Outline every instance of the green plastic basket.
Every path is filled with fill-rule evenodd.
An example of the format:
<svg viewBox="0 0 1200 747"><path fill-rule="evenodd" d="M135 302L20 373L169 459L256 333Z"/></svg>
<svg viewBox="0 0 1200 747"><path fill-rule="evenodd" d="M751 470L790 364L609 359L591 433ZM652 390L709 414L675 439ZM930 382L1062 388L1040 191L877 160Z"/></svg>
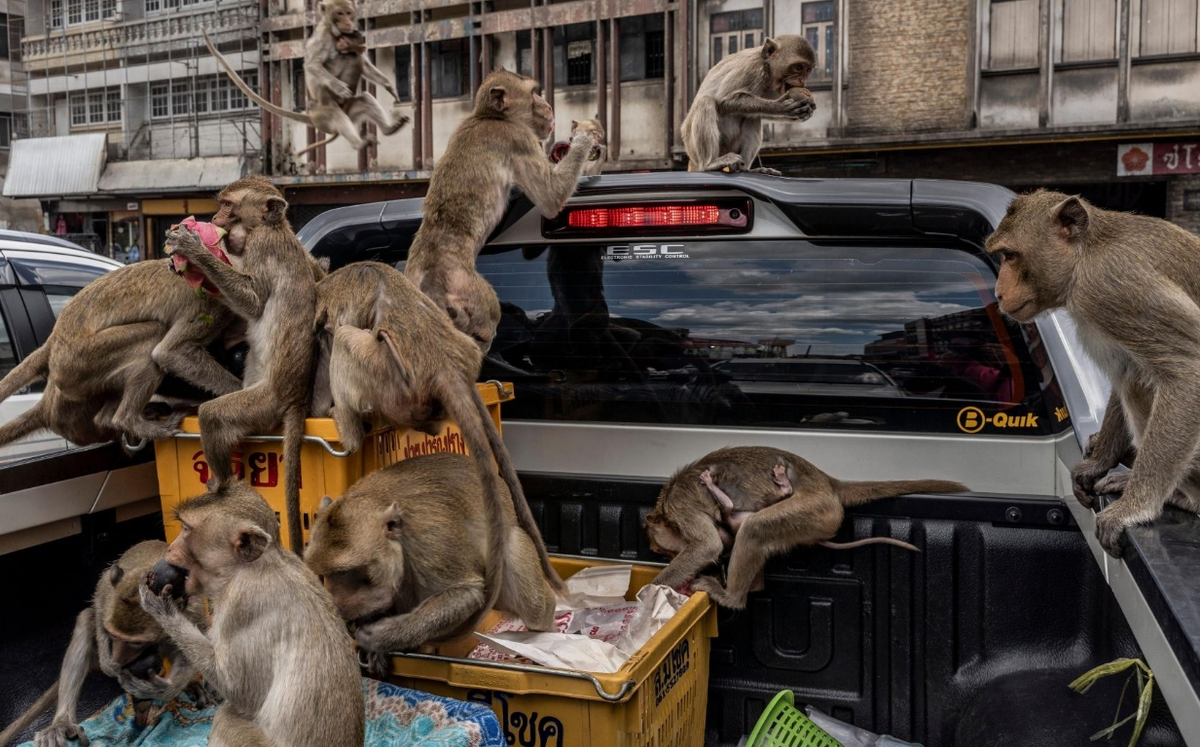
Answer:
<svg viewBox="0 0 1200 747"><path fill-rule="evenodd" d="M778 693L772 700L756 724L746 743L746 747L843 747L840 743L819 727L794 706L794 693L788 689Z"/></svg>

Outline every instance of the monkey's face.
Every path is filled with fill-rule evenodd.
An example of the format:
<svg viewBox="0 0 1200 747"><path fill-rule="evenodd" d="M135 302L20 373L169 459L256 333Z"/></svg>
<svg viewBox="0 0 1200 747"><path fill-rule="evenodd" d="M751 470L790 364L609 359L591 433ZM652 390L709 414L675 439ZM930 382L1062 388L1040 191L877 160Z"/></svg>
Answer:
<svg viewBox="0 0 1200 747"><path fill-rule="evenodd" d="M395 605L395 597L403 579L402 521L395 503L380 514L378 507L352 501L330 502L327 497L322 503L304 557L305 562L312 571L323 578L341 617L346 620L365 624L391 611Z"/></svg>
<svg viewBox="0 0 1200 747"><path fill-rule="evenodd" d="M789 35L782 35L774 39L766 39L762 48L762 55L767 64L773 86L777 93L781 94L793 88L806 88L808 79L815 66L816 60L815 52L809 42L803 36Z"/></svg>
<svg viewBox="0 0 1200 747"><path fill-rule="evenodd" d="M1018 322L1028 323L1043 311L1063 306L1089 222L1089 206L1078 198L1041 190L1016 198L996 230L986 241L986 250L1000 262L995 292L1000 311Z"/></svg>
<svg viewBox="0 0 1200 747"><path fill-rule="evenodd" d="M251 186L240 186L251 179L240 180L224 190L218 196L219 210L211 222L216 226L225 228L228 233L225 238L226 251L235 269L241 269L240 259L244 252L246 240L252 231L263 225L278 225L285 219L287 204L277 190L266 180L260 177L261 183L256 181Z"/></svg>
<svg viewBox="0 0 1200 747"><path fill-rule="evenodd" d="M163 637L162 629L142 607L140 601L139 586L149 568L136 567L128 569L123 568L119 561L106 572L107 580L101 581L112 585L113 600L101 624L108 638L109 654L118 667L125 667L137 659L149 648L158 644Z"/></svg>
<svg viewBox="0 0 1200 747"><path fill-rule="evenodd" d="M337 36L354 32L356 28L356 16L354 6L345 0L332 0L334 1L319 4L319 10L329 22L331 27Z"/></svg>
<svg viewBox="0 0 1200 747"><path fill-rule="evenodd" d="M645 523L650 549L654 552L672 559L686 548L681 537L660 512L654 511L646 516Z"/></svg>
<svg viewBox="0 0 1200 747"><path fill-rule="evenodd" d="M166 559L171 564L188 571L185 590L189 596L202 593L217 595L231 576L244 566L257 561L272 542L272 536L257 523L244 516L239 517L234 509L226 516L219 506L207 505L201 510L179 512L181 532L168 549Z"/></svg>

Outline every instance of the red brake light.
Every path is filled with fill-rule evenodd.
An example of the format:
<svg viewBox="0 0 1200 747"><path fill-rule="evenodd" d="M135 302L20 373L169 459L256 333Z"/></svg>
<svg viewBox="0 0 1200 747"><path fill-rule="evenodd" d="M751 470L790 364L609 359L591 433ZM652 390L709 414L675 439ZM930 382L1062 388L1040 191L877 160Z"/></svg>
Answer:
<svg viewBox="0 0 1200 747"><path fill-rule="evenodd" d="M625 228L650 227L716 226L721 222L721 210L717 205L689 204L604 208L573 209L568 214L568 226L574 228Z"/></svg>

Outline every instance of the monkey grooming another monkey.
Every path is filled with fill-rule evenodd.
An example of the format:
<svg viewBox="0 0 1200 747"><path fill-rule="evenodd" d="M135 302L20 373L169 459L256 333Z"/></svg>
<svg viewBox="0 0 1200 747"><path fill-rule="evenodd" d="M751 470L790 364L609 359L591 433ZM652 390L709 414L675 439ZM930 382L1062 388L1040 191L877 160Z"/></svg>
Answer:
<svg viewBox="0 0 1200 747"><path fill-rule="evenodd" d="M563 585L550 563L545 546L505 446L474 384L483 360L478 347L454 328L449 319L397 269L378 262L356 262L331 273L318 284L317 327L322 330L317 379L322 384L314 393L313 404L332 402L332 414L344 446L355 451L362 443L364 414L372 410L390 424L437 434L447 416L459 426L488 501L497 513L499 503L506 503L497 466L509 493L517 521L535 547L545 575L557 590ZM494 549L499 563L509 553L500 545ZM314 416L326 415L315 408Z"/></svg>
<svg viewBox="0 0 1200 747"><path fill-rule="evenodd" d="M512 186L519 186L546 217L558 215L574 191L590 150L597 142L595 133L579 132L573 136L568 154L556 165L550 165L541 145L554 130L553 110L541 95L541 86L534 80L500 68L487 76L477 91L474 113L456 128L434 170L423 205L424 219L412 243L405 270L409 279L453 319L454 326L476 341L485 354L490 347L501 314L495 291L475 269L476 259L487 238L505 214Z"/></svg>
<svg viewBox="0 0 1200 747"><path fill-rule="evenodd" d="M181 613L172 597L174 586L167 584L158 595L151 590L149 577L140 587L141 604L225 701L217 709L208 743L210 747L274 747L308 745L327 747L363 747L365 716L359 669L351 641L327 591L299 557L279 546L279 524L267 502L243 482L226 483L217 491L186 500L176 508L182 531L166 552L168 562L187 571L186 594L205 593L211 601L213 620L207 634Z"/></svg>
<svg viewBox="0 0 1200 747"><path fill-rule="evenodd" d="M312 391L314 340L312 326L316 305L316 281L323 273L295 236L286 218L287 204L279 192L264 176L251 176L232 183L218 195L219 210L212 223L227 230L226 249L232 266L217 260L204 246L196 234L182 227L168 233L168 249L187 258L220 292L218 299L246 322L249 348L245 366L244 388L199 406L199 420L203 449L212 473L209 488L214 490L232 479L232 452L246 436L283 427L287 531L293 550L300 554L303 542L299 506L299 472L304 423Z"/></svg>
<svg viewBox="0 0 1200 747"><path fill-rule="evenodd" d="M1015 198L985 248L1001 262L995 292L1001 312L1018 322L1027 324L1044 311L1064 307L1075 320L1082 346L1110 379L1112 391L1104 419L1083 460L1072 471L1075 496L1090 509L1097 495L1123 491L1123 496L1096 515L1096 536L1108 554L1119 558L1125 528L1158 519L1166 503L1200 514L1200 339L1200 239L1166 220L1099 209L1078 196L1040 190ZM1102 478L1135 448L1137 454L1128 473Z"/></svg>
<svg viewBox="0 0 1200 747"><path fill-rule="evenodd" d="M696 578L692 588L708 592L720 606L743 609L747 593L769 558L803 545L824 544L835 535L843 520L845 508L883 498L921 492L963 492L969 489L959 483L941 480L843 481L833 478L793 453L766 447L727 447L713 452L677 471L661 490L655 509L645 518L652 548L660 548L675 556L653 582L676 588L719 559L729 539L733 540L726 587L711 577ZM848 543L828 543L833 549L848 549L868 544L890 544L916 550L911 545L889 538L871 538ZM723 533L727 513L737 517L734 530ZM727 501L733 508L721 508ZM783 466L782 475L774 469Z"/></svg>
<svg viewBox="0 0 1200 747"><path fill-rule="evenodd" d="M79 445L109 441L125 433L137 439L156 440L173 436L181 415L163 423L146 418L144 412L167 371L217 396L233 392L242 386L238 378L221 366L205 347L226 330L233 316L212 298L200 297L185 284L175 280L165 262L140 262L111 271L86 285L64 306L47 341L0 381L0 401L41 379L46 381L46 392L35 406L0 428L0 446L47 428Z"/></svg>
<svg viewBox="0 0 1200 747"><path fill-rule="evenodd" d="M811 117L816 108L815 101L805 87L816 62L815 54L807 39L797 35L781 35L775 38L765 38L762 47L751 47L725 57L707 73L681 126L681 133L689 160L688 171L749 171L779 176L779 170L752 166L761 146L763 118L779 118L803 121Z"/></svg>
<svg viewBox="0 0 1200 747"><path fill-rule="evenodd" d="M318 5L321 18L306 44L304 69L307 98L307 112L303 113L283 109L260 96L250 88L209 39L206 31L202 30L208 49L238 88L251 100L273 114L305 124L331 136L299 151L299 155L342 136L356 151L373 142L374 137L360 137L360 126L365 120L375 124L384 135L392 135L410 120L395 110L390 116L371 93L357 91L361 80L382 86L398 105L399 96L391 79L370 62L366 52L365 41L357 28L355 7L349 0L329 0ZM349 42L339 42L344 35L350 38Z"/></svg>
<svg viewBox="0 0 1200 747"><path fill-rule="evenodd" d="M356 638L361 647L376 654L413 651L429 642L444 641L469 632L491 607L518 615L530 630L547 631L554 629L555 594L541 568L538 554L530 537L516 523L512 505L488 500L468 458L451 452L410 458L365 476L336 501L323 499L304 559L312 570L323 577L343 618L358 623ZM373 656L372 665L380 676L386 676L387 656Z"/></svg>
<svg viewBox="0 0 1200 747"><path fill-rule="evenodd" d="M132 699L170 701L194 684L198 696L204 692L195 680L195 671L153 620L140 606L138 590L146 573L166 556L166 542L154 540L139 543L128 549L99 577L92 603L79 614L61 669L60 677L28 710L0 733L0 747L6 745L27 728L56 700L57 704L51 724L34 735L34 747L64 747L70 739L87 746L88 741L75 718L81 690L88 673L97 669L116 680ZM202 604L188 605L188 616L198 624L203 624ZM170 674L164 677L159 672L164 658L171 660Z"/></svg>

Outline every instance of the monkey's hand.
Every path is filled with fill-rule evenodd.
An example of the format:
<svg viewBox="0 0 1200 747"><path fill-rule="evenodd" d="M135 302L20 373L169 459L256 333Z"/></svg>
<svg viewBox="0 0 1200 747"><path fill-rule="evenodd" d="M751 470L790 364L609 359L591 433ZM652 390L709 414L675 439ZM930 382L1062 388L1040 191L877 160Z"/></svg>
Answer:
<svg viewBox="0 0 1200 747"><path fill-rule="evenodd" d="M179 226L166 232L166 248L169 255L178 253L190 260L201 255L209 253L198 234L183 226Z"/></svg>
<svg viewBox="0 0 1200 747"><path fill-rule="evenodd" d="M774 101L778 115L783 117L802 121L810 117L815 109L811 99L807 99L797 100L786 93Z"/></svg>
<svg viewBox="0 0 1200 747"><path fill-rule="evenodd" d="M349 86L339 79L331 76L331 78L328 84L331 94L340 102L344 102L353 96L353 93Z"/></svg>
<svg viewBox="0 0 1200 747"><path fill-rule="evenodd" d="M728 592L717 578L710 576L696 577L692 584L693 591L702 591L707 593L719 606L731 609L739 610L745 607L745 597L738 599Z"/></svg>
<svg viewBox="0 0 1200 747"><path fill-rule="evenodd" d="M355 639L362 648L375 653L405 652L414 650L426 641L415 640L411 634L419 627L409 624L411 614L402 614L396 616L384 618L375 622L358 627L355 633Z"/></svg>
<svg viewBox="0 0 1200 747"><path fill-rule="evenodd" d="M153 569L147 574L139 590L141 604L148 614L161 624L185 616L181 606L181 602L171 596L172 584L167 584L163 586L160 594L155 594L151 587L153 580Z"/></svg>
<svg viewBox="0 0 1200 747"><path fill-rule="evenodd" d="M1092 458L1088 458L1079 462L1072 470L1072 484L1075 497L1086 508L1093 508L1095 501L1095 484L1109 471L1110 467Z"/></svg>
<svg viewBox="0 0 1200 747"><path fill-rule="evenodd" d="M88 747L90 743L88 738L80 725L68 721L55 719L47 728L36 733L34 737L34 747L67 747L68 742L73 740L84 747Z"/></svg>
<svg viewBox="0 0 1200 747"><path fill-rule="evenodd" d="M1154 519L1154 515L1148 515L1144 508L1145 502L1139 502L1126 496L1121 500L1109 505L1096 515L1096 535L1101 545L1107 553L1115 558L1121 558L1124 547L1124 536L1126 528Z"/></svg>
<svg viewBox="0 0 1200 747"><path fill-rule="evenodd" d="M175 687L175 683L168 679L163 677L156 672L143 679L132 676L127 670L121 669L118 674L117 679L122 689L133 699L143 701L167 701L172 699L182 691L182 687Z"/></svg>
<svg viewBox="0 0 1200 747"><path fill-rule="evenodd" d="M388 84L385 89L393 99L397 104L400 100L399 94L394 85Z"/></svg>
<svg viewBox="0 0 1200 747"><path fill-rule="evenodd" d="M592 147L598 142L599 136L591 132L579 131L574 134L571 139L570 144L571 149L579 148L583 149L590 154Z"/></svg>

